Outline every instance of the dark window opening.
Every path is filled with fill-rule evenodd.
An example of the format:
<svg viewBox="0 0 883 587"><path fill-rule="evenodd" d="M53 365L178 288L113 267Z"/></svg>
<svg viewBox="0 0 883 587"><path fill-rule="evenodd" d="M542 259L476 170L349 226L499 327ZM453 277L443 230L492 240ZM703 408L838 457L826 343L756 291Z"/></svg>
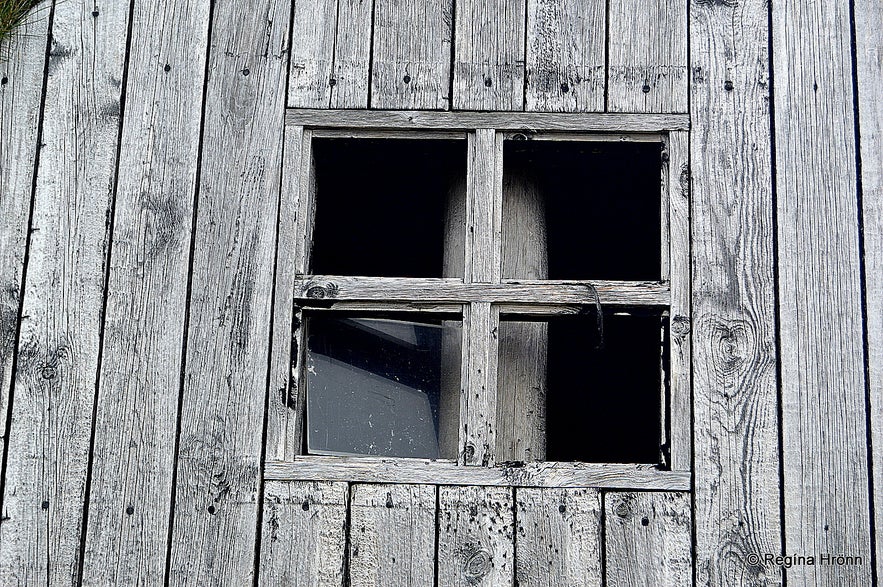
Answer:
<svg viewBox="0 0 883 587"><path fill-rule="evenodd" d="M447 198L455 181L463 182L466 174L466 141L441 139L422 140L404 139L314 139L313 152L316 169L316 215L311 262L311 274L393 277L442 277L444 237Z"/></svg>
<svg viewBox="0 0 883 587"><path fill-rule="evenodd" d="M660 254L661 246L661 142L573 142L538 140L509 140L504 143L504 202L512 181L524 182L539 192L545 213L545 231L548 250L548 279L657 280L661 278ZM524 275L503 275L508 278L520 278ZM511 224L504 219L504 232ZM511 207L504 204L504 213Z"/></svg>

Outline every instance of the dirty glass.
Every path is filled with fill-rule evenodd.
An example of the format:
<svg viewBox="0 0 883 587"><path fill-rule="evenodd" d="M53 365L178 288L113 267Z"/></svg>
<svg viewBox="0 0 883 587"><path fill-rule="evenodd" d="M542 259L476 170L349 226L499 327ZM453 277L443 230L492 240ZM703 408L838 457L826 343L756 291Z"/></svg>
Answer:
<svg viewBox="0 0 883 587"><path fill-rule="evenodd" d="M461 322L409 316L405 319L332 316L311 316L306 321L307 452L311 454L336 455L369 455L426 458L455 458L459 406Z"/></svg>

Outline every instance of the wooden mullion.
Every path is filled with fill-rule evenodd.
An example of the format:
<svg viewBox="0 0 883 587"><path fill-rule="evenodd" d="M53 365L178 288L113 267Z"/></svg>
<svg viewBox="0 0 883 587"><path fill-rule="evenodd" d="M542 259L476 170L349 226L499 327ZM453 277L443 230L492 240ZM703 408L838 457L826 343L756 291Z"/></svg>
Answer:
<svg viewBox="0 0 883 587"><path fill-rule="evenodd" d="M496 385L499 315L499 310L488 302L475 302L466 307L464 314L463 381L460 409L460 424L459 463L466 465L492 466L495 462L497 405Z"/></svg>

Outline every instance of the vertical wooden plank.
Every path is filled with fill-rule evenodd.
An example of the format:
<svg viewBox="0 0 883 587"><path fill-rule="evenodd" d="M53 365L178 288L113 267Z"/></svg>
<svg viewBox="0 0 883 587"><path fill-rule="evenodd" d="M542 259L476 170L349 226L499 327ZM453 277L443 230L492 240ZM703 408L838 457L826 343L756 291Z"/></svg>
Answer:
<svg viewBox="0 0 883 587"><path fill-rule="evenodd" d="M690 294L690 207L689 132L671 132L667 147L668 185L663 188L668 193L669 276L671 291L671 309L669 319L669 380L670 428L669 432L670 466L673 470L690 470L692 466L691 380Z"/></svg>
<svg viewBox="0 0 883 587"><path fill-rule="evenodd" d="M209 14L208 2L193 0L171 4L158 0L137 0L134 6L125 121L123 131L105 319L105 332L96 417L91 490L83 576L86 584L104 581L114 584L161 583L164 579L172 489L194 196L197 168Z"/></svg>
<svg viewBox="0 0 883 587"><path fill-rule="evenodd" d="M450 97L451 30L453 5L452 0L429 3L419 0L376 0L373 48L371 107L382 109L448 109Z"/></svg>
<svg viewBox="0 0 883 587"><path fill-rule="evenodd" d="M268 481L265 486L263 505L264 509L258 583L265 586L298 585L324 587L340 587L344 584L345 550L347 530L348 486L341 482L288 482Z"/></svg>
<svg viewBox="0 0 883 587"><path fill-rule="evenodd" d="M439 490L438 547L438 584L453 587L508 587L514 584L513 560L514 554L514 519L512 489L501 487L467 487L441 486Z"/></svg>
<svg viewBox="0 0 883 587"><path fill-rule="evenodd" d="M567 585L573 587L600 587L602 583L601 544L601 502L599 490L593 489L519 488L515 490L517 530L516 538L517 544L515 567L516 583L522 587Z"/></svg>
<svg viewBox="0 0 883 587"><path fill-rule="evenodd" d="M267 0L258 5L224 1L214 4L211 46L205 103L204 131L189 318L169 579L170 584L246 584L253 579L258 510L258 493L271 340L270 321L285 100L289 1Z"/></svg>
<svg viewBox="0 0 883 587"><path fill-rule="evenodd" d="M373 11L374 2L370 0L338 0L337 29L335 39L333 77L334 83L330 89L330 108L368 108L369 63L370 59Z"/></svg>
<svg viewBox="0 0 883 587"><path fill-rule="evenodd" d="M870 421L873 452L872 457L874 527L876 532L876 573L878 581L883 577L883 456L883 392L883 156L883 101L879 97L879 83L883 76L883 29L879 26L883 19L883 3L854 3L854 12L858 93L862 188L866 317L868 373L870 394Z"/></svg>
<svg viewBox="0 0 883 587"><path fill-rule="evenodd" d="M45 1L36 7L23 23L17 34L0 46L0 110L0 216L3 220L3 229L0 233L0 433L4 446L8 437L6 429L8 403L19 316L22 283L28 236L28 230L39 126L49 18L51 2Z"/></svg>
<svg viewBox="0 0 883 587"><path fill-rule="evenodd" d="M338 0L298 0L294 5L287 103L288 107L301 108L328 108L331 98L335 35L337 30L337 22Z"/></svg>
<svg viewBox="0 0 883 587"><path fill-rule="evenodd" d="M351 499L349 565L351 587L371 587L380 585L413 586L433 586L435 578L436 514L436 487L425 485L353 485Z"/></svg>
<svg viewBox="0 0 883 587"><path fill-rule="evenodd" d="M475 133L468 136L468 155L466 215L466 281L476 283L499 283L501 278L502 254L502 136L498 141L494 129L477 129Z"/></svg>
<svg viewBox="0 0 883 587"><path fill-rule="evenodd" d="M778 222L784 481L785 552L842 554L870 560L870 512L859 238L850 15L849 3L787 2L773 3L773 58L775 77L776 174ZM788 582L810 585L871 585L871 564L843 566L831 565L798 565L788 570Z"/></svg>
<svg viewBox="0 0 883 587"><path fill-rule="evenodd" d="M748 554L781 552L775 317L774 235L769 116L767 2L758 0L729 3L694 0L690 3L691 91L692 126L690 151L692 262L692 321L680 324L692 336L693 370L694 470L696 553L695 569L697 585L742 585L759 576L772 583L782 580L779 566L749 563Z"/></svg>
<svg viewBox="0 0 883 587"><path fill-rule="evenodd" d="M463 377L466 383L461 390L460 417L461 424L459 450L459 460L461 464L484 466L493 465L496 460L497 408L497 364L499 311L489 303L472 303L464 310L464 329Z"/></svg>
<svg viewBox="0 0 883 587"><path fill-rule="evenodd" d="M455 42L453 78L454 108L458 110L522 110L524 105L524 80L525 0L459 0L456 6Z"/></svg>
<svg viewBox="0 0 883 587"><path fill-rule="evenodd" d="M526 84L526 110L544 112L603 112L606 77L605 65L606 53L606 2L602 0L527 0Z"/></svg>
<svg viewBox="0 0 883 587"><path fill-rule="evenodd" d="M612 492L604 494L605 524L606 584L610 587L688 587L692 585L691 526L691 506L689 493L657 492L627 493Z"/></svg>
<svg viewBox="0 0 883 587"><path fill-rule="evenodd" d="M107 245L107 219L111 212L116 168L129 3L110 3L97 11L93 3L73 0L56 5L51 35L40 163L37 175L28 266L13 399L0 540L0 584L75 584L81 563L80 548L95 389L100 350L100 338Z"/></svg>
<svg viewBox="0 0 883 587"><path fill-rule="evenodd" d="M608 112L654 112L658 113L687 112L687 3L680 0L611 0L609 6Z"/></svg>

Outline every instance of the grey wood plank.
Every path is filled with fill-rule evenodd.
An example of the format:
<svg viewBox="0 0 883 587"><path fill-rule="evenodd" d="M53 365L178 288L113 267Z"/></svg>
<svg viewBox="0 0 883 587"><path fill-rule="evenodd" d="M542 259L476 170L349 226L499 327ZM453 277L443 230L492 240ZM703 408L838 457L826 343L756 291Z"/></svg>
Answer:
<svg viewBox="0 0 883 587"><path fill-rule="evenodd" d="M269 461L265 468L265 478L273 480L347 480L358 482L499 486L542 487L590 487L624 489L689 490L691 486L691 473L683 471L665 471L648 464L575 463L557 462L505 463L496 467L473 467L457 465L454 461L428 460L401 458L341 457L302 455L291 461Z"/></svg>
<svg viewBox="0 0 883 587"><path fill-rule="evenodd" d="M286 123L310 127L341 128L368 128L425 129L472 130L480 128L534 132L538 131L609 132L619 135L630 132L643 133L656 133L668 130L689 130L690 118L685 114L572 113L565 116L560 113L520 112L446 112L424 111L333 111L314 109L289 109L286 114Z"/></svg>
<svg viewBox="0 0 883 587"><path fill-rule="evenodd" d="M613 492L604 494L606 569L606 584L610 587L688 587L693 584L691 545L691 508L690 495L686 493L655 492L649 493L623 493Z"/></svg>
<svg viewBox="0 0 883 587"><path fill-rule="evenodd" d="M526 0L459 0L456 5L455 16L455 38L453 80L453 108L459 110L488 110L521 111L524 105L524 53Z"/></svg>
<svg viewBox="0 0 883 587"><path fill-rule="evenodd" d="M868 387L870 391L870 418L873 453L872 457L874 527L876 531L876 574L878 579L883 576L883 462L883 418L878 416L883 413L883 158L883 101L879 96L879 83L883 76L883 29L880 25L883 20L883 4L870 2L854 4L858 103L859 107L862 203L863 207L864 261L868 374Z"/></svg>
<svg viewBox="0 0 883 587"><path fill-rule="evenodd" d="M772 5L773 63L776 83L775 112L780 335L782 386L782 430L784 477L785 552L852 555L870 561L870 508L862 312L862 291L854 116L850 8L846 3L781 3ZM851 584L871 585L871 564L844 566L803 564L787 571L788 583L811 585Z"/></svg>
<svg viewBox="0 0 883 587"><path fill-rule="evenodd" d="M371 107L383 109L450 109L450 79L453 7L452 0L428 3L418 0L376 0L373 47Z"/></svg>
<svg viewBox="0 0 883 587"><path fill-rule="evenodd" d="M439 487L438 538L438 584L454 587L494 586L506 587L514 585L514 517L512 488L457 487Z"/></svg>
<svg viewBox="0 0 883 587"><path fill-rule="evenodd" d="M691 382L692 378L690 320L690 256L691 252L690 233L690 192L689 137L687 132L679 131L670 133L667 149L668 157L667 189L669 250L668 270L671 287L671 301L669 323L669 378L670 428L669 433L670 465L673 470L691 470L692 464Z"/></svg>
<svg viewBox="0 0 883 587"><path fill-rule="evenodd" d="M367 0L337 0L337 26L334 45L333 84L330 89L330 108L368 108L369 69L374 2Z"/></svg>
<svg viewBox="0 0 883 587"><path fill-rule="evenodd" d="M526 82L526 110L545 112L603 112L606 77L605 65L606 53L606 3L602 0L527 0Z"/></svg>
<svg viewBox="0 0 883 587"><path fill-rule="evenodd" d="M435 583L436 525L436 487L429 485L372 485L353 485L351 496L349 563L349 584L355 587L368 587L388 585L432 587Z"/></svg>
<svg viewBox="0 0 883 587"><path fill-rule="evenodd" d="M88 527L86 531L83 580L88 584L117 584L162 583L165 573L173 476L192 224L196 180L209 15L208 2L193 0L172 4L159 0L137 0L134 5L131 47L128 67L126 113L123 130L105 314L105 334L99 378Z"/></svg>
<svg viewBox="0 0 883 587"><path fill-rule="evenodd" d="M600 492L596 489L526 488L515 490L517 530L517 543L515 569L517 584L524 587L543 586L598 587L602 586L601 541L601 503Z"/></svg>
<svg viewBox="0 0 883 587"><path fill-rule="evenodd" d="M39 168L36 177L28 262L12 406L0 542L0 584L75 584L80 566L80 548L100 338L108 232L107 221L112 205L121 117L121 81L123 77L129 4L108 4L93 18L94 4L73 0L56 4L52 26Z"/></svg>
<svg viewBox="0 0 883 587"><path fill-rule="evenodd" d="M460 405L459 459L462 464L484 466L493 465L495 461L497 426L497 364L499 313L489 302L474 302L465 308L464 315L463 352L462 387Z"/></svg>
<svg viewBox="0 0 883 587"><path fill-rule="evenodd" d="M0 218L4 219L3 229L0 233L0 437L5 445L7 438L7 413L21 301L21 293L32 197L45 61L45 52L51 2L42 2L22 24L17 34L0 47L0 112Z"/></svg>
<svg viewBox="0 0 883 587"><path fill-rule="evenodd" d="M282 482L268 481L265 485L263 505L264 510L258 581L259 585L275 586L280 585L327 587L343 587L345 578L345 552L349 495L347 483L333 482Z"/></svg>
<svg viewBox="0 0 883 587"><path fill-rule="evenodd" d="M284 0L269 0L258 5L229 2L214 5L211 45L226 50L210 51L199 194L186 355L169 580L170 584L245 584L253 580L258 508L258 491L268 377L272 289L278 209L290 3Z"/></svg>
<svg viewBox="0 0 883 587"><path fill-rule="evenodd" d="M752 553L781 552L775 318L773 206L769 116L767 3L763 0L749 0L739 3L716 3L694 0L690 6L691 107L693 114L691 140L692 321L689 325L692 338L696 561L697 585L743 585L750 577L763 576L772 583L782 580L781 568L771 565L752 565L746 557Z"/></svg>
<svg viewBox="0 0 883 587"><path fill-rule="evenodd" d="M677 0L655 0L648 2L637 0L611 0L609 7L608 64L608 110L612 112L687 112L687 3Z"/></svg>
<svg viewBox="0 0 883 587"><path fill-rule="evenodd" d="M295 297L305 305L326 306L338 301L410 302L442 304L478 302L505 303L514 305L540 304L551 305L594 304L595 296L589 284L595 287L602 305L667 306L670 300L669 286L667 282L605 281L506 280L502 283L461 283L458 279L442 278L385 278L334 276L295 277Z"/></svg>
<svg viewBox="0 0 883 587"><path fill-rule="evenodd" d="M287 103L289 107L312 108L328 108L331 101L335 40L338 24L338 0L298 0L294 5L292 21L292 32ZM351 80L345 77L340 81L343 85ZM346 93L347 90L337 89L336 93Z"/></svg>

